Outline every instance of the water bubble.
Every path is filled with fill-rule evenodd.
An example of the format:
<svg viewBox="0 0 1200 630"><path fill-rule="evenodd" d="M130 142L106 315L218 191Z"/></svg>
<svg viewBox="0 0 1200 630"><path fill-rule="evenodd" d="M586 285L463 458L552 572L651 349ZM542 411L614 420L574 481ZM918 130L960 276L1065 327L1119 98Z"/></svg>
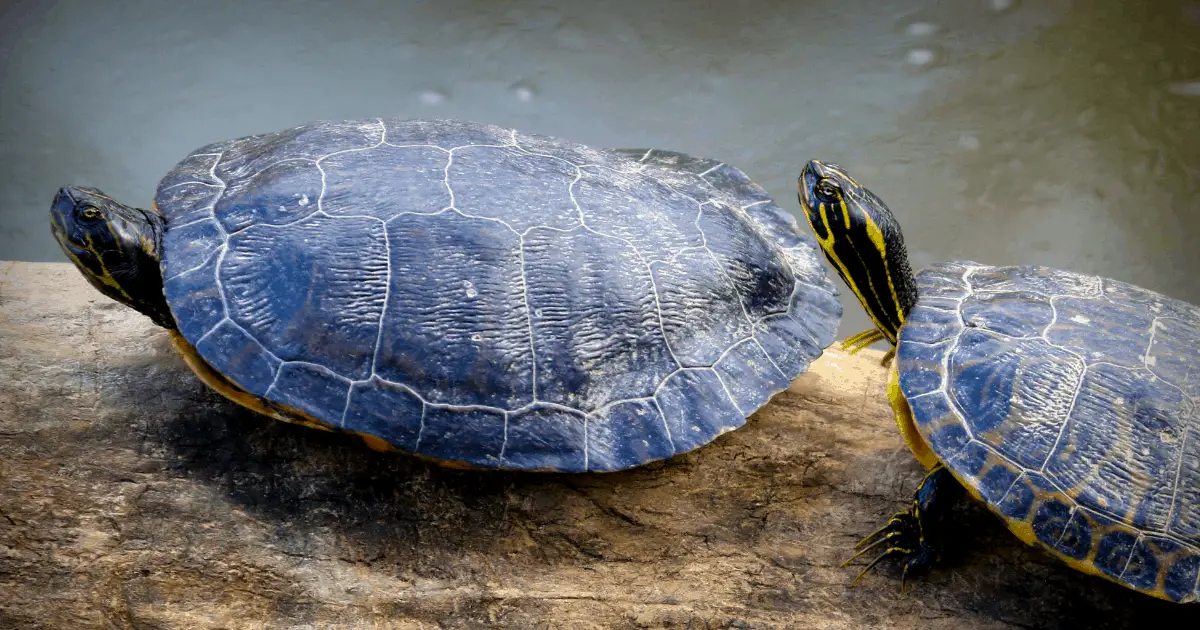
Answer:
<svg viewBox="0 0 1200 630"><path fill-rule="evenodd" d="M1167 91L1172 94L1184 96L1200 96L1200 81L1191 81L1187 82L1177 82L1168 84Z"/></svg>
<svg viewBox="0 0 1200 630"><path fill-rule="evenodd" d="M975 135L967 134L962 134L958 140L958 145L962 148L969 151L975 151L979 149L981 145L980 141Z"/></svg>
<svg viewBox="0 0 1200 630"><path fill-rule="evenodd" d="M519 81L511 86L510 90L517 99L522 102L529 102L533 100L536 95L536 91L532 86L532 85L524 81Z"/></svg>
<svg viewBox="0 0 1200 630"><path fill-rule="evenodd" d="M447 97L445 93L435 90L425 90L420 93L419 98L422 103L428 105L434 105L439 104L445 101Z"/></svg>
<svg viewBox="0 0 1200 630"><path fill-rule="evenodd" d="M911 64L922 67L928 66L936 60L936 53L932 49L922 48L910 50L906 55L906 61Z"/></svg>
<svg viewBox="0 0 1200 630"><path fill-rule="evenodd" d="M936 24L927 22L915 22L908 25L906 29L906 34L910 36L917 37L929 36L939 31L940 27Z"/></svg>

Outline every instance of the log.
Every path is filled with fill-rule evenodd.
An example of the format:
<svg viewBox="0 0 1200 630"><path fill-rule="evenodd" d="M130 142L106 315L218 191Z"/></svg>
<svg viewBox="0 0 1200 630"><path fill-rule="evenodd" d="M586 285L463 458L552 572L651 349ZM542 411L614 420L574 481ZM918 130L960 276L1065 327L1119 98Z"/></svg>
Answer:
<svg viewBox="0 0 1200 630"><path fill-rule="evenodd" d="M167 334L144 317L96 293L68 264L0 263L0 627L5 628L888 628L1117 628L1180 618L1179 628L1196 627L1196 609L1162 602L1073 571L1018 541L983 508L965 500L952 515L956 528L942 564L901 591L898 568L887 564L852 587L858 567L840 567L856 541L906 505L922 471L903 445L887 405L878 351L849 356L833 348L743 427L692 453L629 472L581 475L451 470L404 455L368 451L359 440L272 421L240 408L202 386L173 352Z"/></svg>

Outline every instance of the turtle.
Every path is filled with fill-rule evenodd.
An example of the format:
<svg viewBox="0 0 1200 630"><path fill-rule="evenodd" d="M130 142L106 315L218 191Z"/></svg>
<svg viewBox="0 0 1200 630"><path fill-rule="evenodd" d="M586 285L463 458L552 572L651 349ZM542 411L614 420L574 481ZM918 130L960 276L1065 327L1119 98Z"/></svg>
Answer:
<svg viewBox="0 0 1200 630"><path fill-rule="evenodd" d="M318 429L357 434L372 449L409 453L450 467L570 472L623 470L693 450L732 430L800 374L832 341L842 312L836 287L823 268L816 244L767 192L734 166L669 150L601 149L545 135L463 120L380 118L320 121L209 144L190 153L160 180L151 209L129 207L91 187L61 187L51 204L51 232L92 286L164 327L186 364L213 390L261 415Z"/></svg>
<svg viewBox="0 0 1200 630"><path fill-rule="evenodd" d="M913 275L899 224L884 202L835 163L808 161L797 181L800 205L826 257L876 325L844 341L851 353L882 339L892 344L887 390L902 436L927 473L914 493L913 504L857 545L857 557L873 549L884 549L855 579L889 556L903 563L902 579L938 561L944 538L954 529L946 512L965 491L999 517L1015 536L1081 572L1102 577L1142 593L1174 602L1195 603L1200 591L1200 307L1114 279L1032 264L995 266L967 260L935 263Z"/></svg>

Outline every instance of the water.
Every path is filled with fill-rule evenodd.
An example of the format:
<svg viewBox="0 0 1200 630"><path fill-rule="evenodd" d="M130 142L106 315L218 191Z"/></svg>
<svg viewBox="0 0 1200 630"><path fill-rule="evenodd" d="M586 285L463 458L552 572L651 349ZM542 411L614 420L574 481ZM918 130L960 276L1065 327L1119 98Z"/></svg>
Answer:
<svg viewBox="0 0 1200 630"><path fill-rule="evenodd" d="M901 219L915 265L963 257L987 263L1039 263L1114 277L1200 303L1200 3L1170 0L1140 3L1109 1L753 0L734 2L642 0L578 3L492 0L154 3L112 1L8 2L0 18L0 259L62 260L47 228L46 207L60 184L94 185L133 205L149 205L157 179L184 154L209 141L280 128L317 118L446 116L480 120L603 146L655 146L720 158L743 169L768 189L786 209L798 212L793 183L804 160L816 157L841 163L885 199ZM867 327L867 319L848 298L843 335Z"/></svg>

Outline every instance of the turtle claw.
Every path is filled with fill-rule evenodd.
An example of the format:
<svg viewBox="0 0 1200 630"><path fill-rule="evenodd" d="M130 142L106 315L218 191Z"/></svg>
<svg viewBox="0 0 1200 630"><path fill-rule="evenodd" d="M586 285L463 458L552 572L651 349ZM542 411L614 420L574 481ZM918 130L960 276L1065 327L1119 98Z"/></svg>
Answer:
<svg viewBox="0 0 1200 630"><path fill-rule="evenodd" d="M856 584L882 561L890 557L897 556L903 560L901 583L901 592L905 589L907 577L911 573L915 574L927 569L937 555L933 548L924 539L920 522L915 513L915 505L913 509L896 514L884 526L867 536L855 546L856 553L841 564L845 567L860 557L881 546L885 546L885 550L868 563L852 581L851 586Z"/></svg>
<svg viewBox="0 0 1200 630"><path fill-rule="evenodd" d="M841 349L851 355L876 342L885 338L882 332L876 328L872 328L853 335L843 341Z"/></svg>
<svg viewBox="0 0 1200 630"><path fill-rule="evenodd" d="M865 537L855 547L856 553L841 565L846 566L855 560L873 550L883 546L884 550L865 566L851 584L855 584L881 562L890 557L898 557L903 564L901 579L901 592L905 590L908 576L923 573L939 558L940 525L945 511L962 489L944 466L938 465L926 475L914 494L913 503L908 510L895 514L881 527Z"/></svg>

